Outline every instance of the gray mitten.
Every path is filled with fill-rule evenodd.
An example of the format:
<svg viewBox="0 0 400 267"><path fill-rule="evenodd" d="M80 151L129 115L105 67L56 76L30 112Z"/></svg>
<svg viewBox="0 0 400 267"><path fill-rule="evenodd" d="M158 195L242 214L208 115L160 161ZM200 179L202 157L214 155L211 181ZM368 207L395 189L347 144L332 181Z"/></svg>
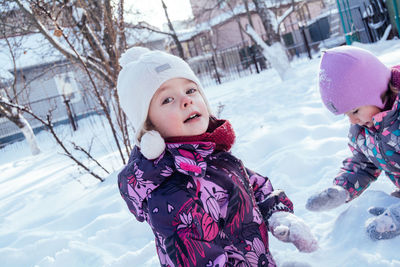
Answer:
<svg viewBox="0 0 400 267"><path fill-rule="evenodd" d="M380 207L371 207L368 211L372 214L376 216L376 217L371 218L366 221L366 230L371 239L375 241L377 240L394 238L395 236L400 235L400 203L389 206L387 209Z"/></svg>
<svg viewBox="0 0 400 267"><path fill-rule="evenodd" d="M269 229L275 237L281 241L286 242L290 242L294 244L299 251L308 253L313 252L318 249L318 244L310 229L303 220L291 213L282 211L279 211L272 214L268 221Z"/></svg>
<svg viewBox="0 0 400 267"><path fill-rule="evenodd" d="M319 193L315 194L308 198L306 205L306 208L311 211L324 211L332 209L344 204L349 197L349 193L342 187L335 185L330 187Z"/></svg>

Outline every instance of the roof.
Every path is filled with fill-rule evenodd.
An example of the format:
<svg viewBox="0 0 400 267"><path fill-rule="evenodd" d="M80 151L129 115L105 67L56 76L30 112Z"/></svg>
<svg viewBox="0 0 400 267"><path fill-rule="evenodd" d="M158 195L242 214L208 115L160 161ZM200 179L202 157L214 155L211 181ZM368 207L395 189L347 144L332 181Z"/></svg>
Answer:
<svg viewBox="0 0 400 267"><path fill-rule="evenodd" d="M55 62L64 59L64 56L48 42L42 34L38 33L31 34L20 36L7 38L8 41L13 50L13 52L15 59L16 69L23 69L38 65ZM0 65L3 69L11 71L14 69L14 65L12 55L5 39L0 39Z"/></svg>

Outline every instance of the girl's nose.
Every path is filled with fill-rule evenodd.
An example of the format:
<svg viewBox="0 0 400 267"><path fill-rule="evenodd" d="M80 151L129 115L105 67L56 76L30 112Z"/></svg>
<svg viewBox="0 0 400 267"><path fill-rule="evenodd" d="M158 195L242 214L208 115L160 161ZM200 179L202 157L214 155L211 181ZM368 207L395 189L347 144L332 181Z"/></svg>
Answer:
<svg viewBox="0 0 400 267"><path fill-rule="evenodd" d="M186 108L190 105L194 103L193 102L191 98L186 95L182 98L182 108Z"/></svg>

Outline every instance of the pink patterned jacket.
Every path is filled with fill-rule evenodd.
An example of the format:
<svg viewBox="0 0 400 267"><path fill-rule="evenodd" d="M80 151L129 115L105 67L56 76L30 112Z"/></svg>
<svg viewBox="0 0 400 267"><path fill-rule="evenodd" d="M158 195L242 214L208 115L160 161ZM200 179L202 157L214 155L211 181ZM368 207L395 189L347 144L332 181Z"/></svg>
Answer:
<svg viewBox="0 0 400 267"><path fill-rule="evenodd" d="M136 146L133 150L128 165L120 172L118 181L120 192L128 207L140 222L146 220L154 232L157 251L161 266L275 266L268 244L268 229L266 223L270 215L276 211L294 212L292 203L281 190L274 190L269 179L261 176L245 168L241 161L228 152L214 150L216 144L209 142L196 142L194 143L169 143L164 153L154 161L147 160Z"/></svg>
<svg viewBox="0 0 400 267"><path fill-rule="evenodd" d="M353 155L344 160L342 169L334 180L334 184L341 186L349 192L350 197L349 201L360 195L370 184L378 178L383 170L394 184L400 189L400 100L398 95L391 109L380 112L373 117L374 128L368 128L354 124L350 126L349 135L349 147ZM400 89L400 65L392 67L391 84Z"/></svg>

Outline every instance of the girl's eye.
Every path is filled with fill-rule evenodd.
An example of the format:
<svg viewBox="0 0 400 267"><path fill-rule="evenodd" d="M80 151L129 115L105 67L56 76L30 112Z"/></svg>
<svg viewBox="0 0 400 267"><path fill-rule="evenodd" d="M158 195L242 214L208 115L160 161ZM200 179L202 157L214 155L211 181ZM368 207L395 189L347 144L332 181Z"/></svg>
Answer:
<svg viewBox="0 0 400 267"><path fill-rule="evenodd" d="M171 103L173 100L173 98L172 97L168 97L162 102L163 106L165 104Z"/></svg>
<svg viewBox="0 0 400 267"><path fill-rule="evenodd" d="M352 112L353 115L358 113L358 109L357 109Z"/></svg>
<svg viewBox="0 0 400 267"><path fill-rule="evenodd" d="M191 89L188 89L186 93L188 94L192 94L196 92L198 90L194 88L189 88Z"/></svg>

